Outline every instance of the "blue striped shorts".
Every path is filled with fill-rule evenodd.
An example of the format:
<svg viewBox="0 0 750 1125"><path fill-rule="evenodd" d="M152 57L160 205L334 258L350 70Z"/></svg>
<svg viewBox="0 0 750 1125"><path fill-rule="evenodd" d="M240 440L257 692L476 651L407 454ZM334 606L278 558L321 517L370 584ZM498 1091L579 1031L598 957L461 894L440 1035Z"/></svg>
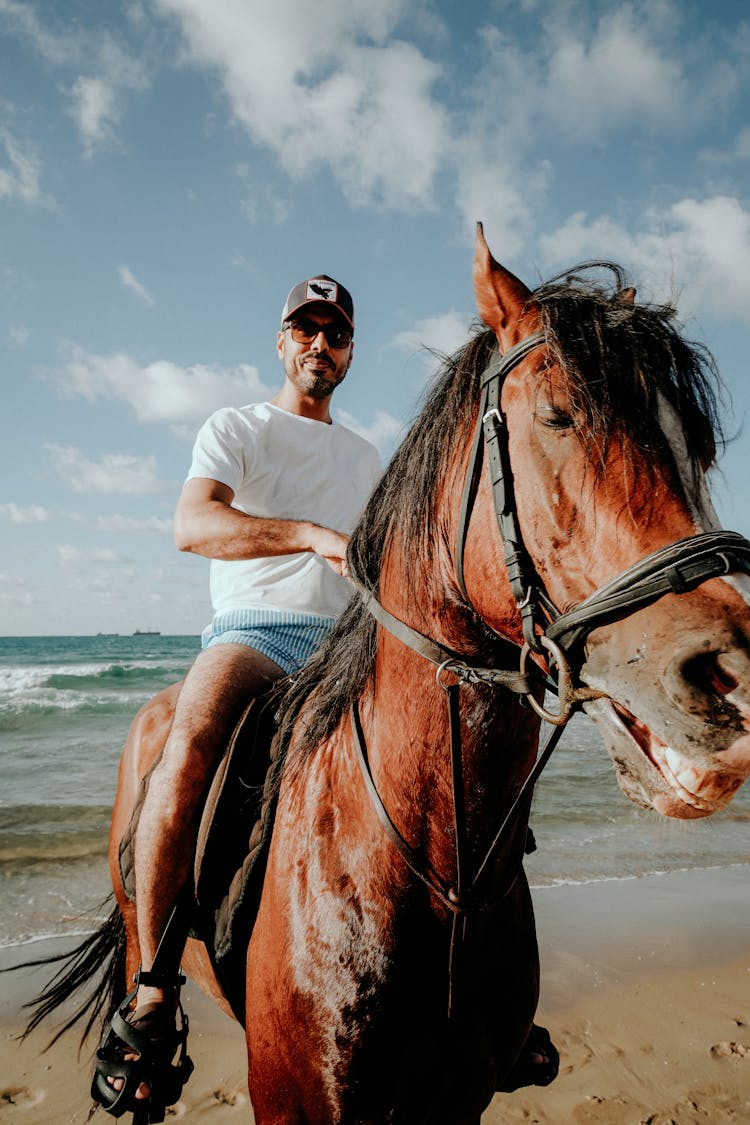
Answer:
<svg viewBox="0 0 750 1125"><path fill-rule="evenodd" d="M207 649L213 645L230 643L243 644L263 654L280 666L289 676L303 666L329 633L336 619L319 615L285 611L252 609L239 609L218 613L202 634L202 648Z"/></svg>

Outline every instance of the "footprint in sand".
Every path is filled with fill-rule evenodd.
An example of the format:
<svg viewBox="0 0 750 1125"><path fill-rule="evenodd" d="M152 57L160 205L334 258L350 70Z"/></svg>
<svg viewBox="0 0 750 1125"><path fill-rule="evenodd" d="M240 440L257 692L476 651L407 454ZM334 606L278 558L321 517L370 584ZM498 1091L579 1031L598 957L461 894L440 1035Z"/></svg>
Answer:
<svg viewBox="0 0 750 1125"><path fill-rule="evenodd" d="M632 1120L633 1107L624 1098L616 1097L607 1098L595 1095L588 1095L586 1099L572 1110L572 1120L578 1125L628 1125Z"/></svg>
<svg viewBox="0 0 750 1125"><path fill-rule="evenodd" d="M695 1125L699 1122L743 1122L748 1120L746 1112L747 1104L741 1101L736 1094L730 1093L695 1091L682 1098L669 1110L644 1116L638 1125Z"/></svg>
<svg viewBox="0 0 750 1125"><path fill-rule="evenodd" d="M739 1058L750 1057L750 1047L742 1043L731 1041L724 1041L713 1045L710 1049L711 1055L716 1058L729 1058L727 1057Z"/></svg>
<svg viewBox="0 0 750 1125"><path fill-rule="evenodd" d="M571 1033L558 1036L556 1040L556 1045L560 1054L560 1074L562 1075L574 1073L594 1060L595 1055L585 1033L579 1034Z"/></svg>
<svg viewBox="0 0 750 1125"><path fill-rule="evenodd" d="M23 1086L9 1086L0 1090L0 1106L5 1105L14 1106L20 1108L30 1108L39 1104L45 1099L45 1092L40 1090L36 1090Z"/></svg>
<svg viewBox="0 0 750 1125"><path fill-rule="evenodd" d="M180 1101L166 1108L165 1113L165 1117L179 1119L183 1118L187 1112L187 1108L186 1104Z"/></svg>
<svg viewBox="0 0 750 1125"><path fill-rule="evenodd" d="M248 1100L248 1095L239 1090L220 1087L214 1091L213 1096L218 1103L224 1105L233 1106L237 1105L241 1106L247 1104Z"/></svg>

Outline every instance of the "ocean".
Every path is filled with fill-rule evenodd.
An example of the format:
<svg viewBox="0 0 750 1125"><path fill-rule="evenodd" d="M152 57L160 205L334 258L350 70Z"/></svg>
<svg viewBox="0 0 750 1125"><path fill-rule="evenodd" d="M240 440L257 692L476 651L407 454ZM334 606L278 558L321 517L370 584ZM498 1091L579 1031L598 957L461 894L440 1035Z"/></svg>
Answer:
<svg viewBox="0 0 750 1125"><path fill-rule="evenodd" d="M98 909L108 895L107 836L121 750L133 715L157 691L181 678L200 649L198 636L131 635L127 636L0 638L0 894L0 947L29 943L54 935L88 933ZM691 869L749 865L750 785L745 785L729 808L709 819L688 822L668 821L630 804L620 791L596 727L584 716L574 717L537 786L531 821L539 848L525 863L530 883L535 888L616 880Z"/></svg>

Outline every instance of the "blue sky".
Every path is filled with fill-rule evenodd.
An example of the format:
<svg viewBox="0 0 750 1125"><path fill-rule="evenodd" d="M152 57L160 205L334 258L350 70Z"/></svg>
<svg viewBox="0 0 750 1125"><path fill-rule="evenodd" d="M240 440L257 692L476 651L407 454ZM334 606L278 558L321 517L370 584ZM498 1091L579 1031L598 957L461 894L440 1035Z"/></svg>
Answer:
<svg viewBox="0 0 750 1125"><path fill-rule="evenodd" d="M206 561L176 552L170 523L197 427L215 407L265 398L280 384L274 334L287 289L305 276L327 271L353 290L357 311L356 361L335 400L337 417L374 439L387 458L416 407L429 367L422 345L450 350L461 343L474 314L471 267L474 221L482 218L493 253L530 284L587 258L609 258L623 263L644 299L675 298L688 334L712 347L734 402L733 434L713 491L725 526L750 534L750 492L745 421L750 405L747 365L750 338L750 11L742 1L650 0L646 2L377 0L0 0L0 367L3 390L0 513L0 633L198 632L210 618Z"/></svg>

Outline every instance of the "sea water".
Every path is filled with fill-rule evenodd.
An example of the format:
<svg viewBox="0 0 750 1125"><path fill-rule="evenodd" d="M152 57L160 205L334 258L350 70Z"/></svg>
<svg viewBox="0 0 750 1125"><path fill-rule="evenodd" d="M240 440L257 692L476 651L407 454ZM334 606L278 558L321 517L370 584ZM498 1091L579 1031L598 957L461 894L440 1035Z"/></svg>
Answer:
<svg viewBox="0 0 750 1125"><path fill-rule="evenodd" d="M110 891L107 858L109 820L116 789L119 758L131 720L140 707L158 691L181 678L201 648L198 636L141 635L124 636L0 638L0 945L27 942L53 934L86 932L92 928L92 919Z"/></svg>
<svg viewBox="0 0 750 1125"><path fill-rule="evenodd" d="M118 761L130 721L142 704L162 688L179 681L199 651L199 637L140 634L131 636L0 638L0 946L31 942L47 936L88 932L110 890L106 856L109 819L116 786ZM531 821L539 848L525 863L530 883L539 888L686 870L750 864L750 784L746 785L728 808L708 820L672 821L633 806L619 791L611 763L593 723L584 716L573 718L536 788Z"/></svg>

